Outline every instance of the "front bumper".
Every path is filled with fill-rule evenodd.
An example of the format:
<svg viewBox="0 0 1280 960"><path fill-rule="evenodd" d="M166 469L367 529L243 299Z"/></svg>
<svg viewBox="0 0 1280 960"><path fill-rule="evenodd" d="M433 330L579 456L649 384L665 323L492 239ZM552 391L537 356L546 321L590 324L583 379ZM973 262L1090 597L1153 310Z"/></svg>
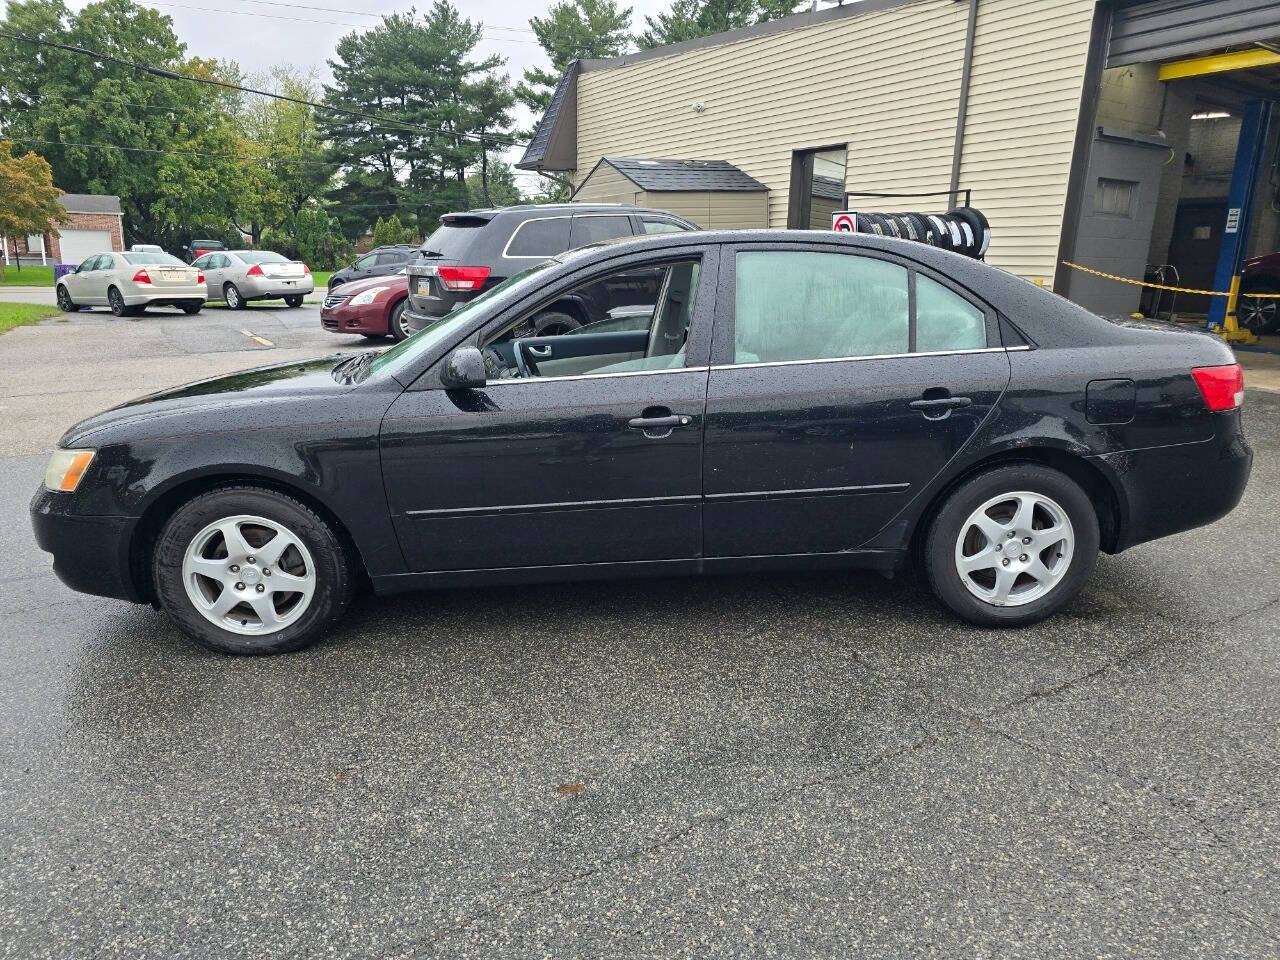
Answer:
<svg viewBox="0 0 1280 960"><path fill-rule="evenodd" d="M1209 524L1231 512L1242 499L1251 471L1254 452L1242 433L1239 411L1215 415L1215 437L1203 442L1106 454L1096 458L1118 481L1122 498L1122 524L1115 551Z"/></svg>
<svg viewBox="0 0 1280 960"><path fill-rule="evenodd" d="M268 299L310 295L314 290L314 281L311 275L295 279L297 280L266 277L246 277L243 283L236 284L245 299Z"/></svg>
<svg viewBox="0 0 1280 960"><path fill-rule="evenodd" d="M127 306L160 305L182 303L197 301L204 302L208 296L205 284L193 284L189 285L154 285L149 288L133 284L132 289L122 289L121 294Z"/></svg>
<svg viewBox="0 0 1280 960"><path fill-rule="evenodd" d="M360 306L351 306L344 301L336 306L323 308L321 312L321 323L324 329L330 332L375 335L384 335L389 333L386 304L380 301Z"/></svg>
<svg viewBox="0 0 1280 960"><path fill-rule="evenodd" d="M49 491L42 485L32 499L30 511L36 542L41 550L53 555L55 573L64 584L75 591L141 603L148 599L140 594L131 574L130 547L136 520L126 517L79 516L68 512L71 495Z"/></svg>

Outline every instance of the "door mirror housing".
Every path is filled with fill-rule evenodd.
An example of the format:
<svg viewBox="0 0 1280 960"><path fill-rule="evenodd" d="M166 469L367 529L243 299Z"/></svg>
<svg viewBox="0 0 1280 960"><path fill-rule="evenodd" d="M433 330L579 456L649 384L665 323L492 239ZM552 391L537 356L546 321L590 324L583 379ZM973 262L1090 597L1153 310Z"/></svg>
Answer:
<svg viewBox="0 0 1280 960"><path fill-rule="evenodd" d="M447 389L464 389L483 388L487 383L487 374L483 357L480 350L474 347L465 346L455 349L447 358L441 374L441 383Z"/></svg>

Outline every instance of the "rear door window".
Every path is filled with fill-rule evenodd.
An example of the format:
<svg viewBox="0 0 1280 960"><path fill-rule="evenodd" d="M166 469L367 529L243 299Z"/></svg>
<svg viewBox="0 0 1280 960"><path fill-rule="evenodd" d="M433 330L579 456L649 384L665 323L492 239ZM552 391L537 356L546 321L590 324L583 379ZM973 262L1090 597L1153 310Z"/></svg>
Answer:
<svg viewBox="0 0 1280 960"><path fill-rule="evenodd" d="M520 225L507 243L503 256L510 258L549 258L565 252L569 247L570 217L553 217L528 220Z"/></svg>
<svg viewBox="0 0 1280 960"><path fill-rule="evenodd" d="M660 234L680 232L687 232L689 228L670 220L642 217L642 226L645 234Z"/></svg>
<svg viewBox="0 0 1280 960"><path fill-rule="evenodd" d="M944 352L987 348L987 321L985 312L936 281L917 273L915 278L916 286L916 350L922 352Z"/></svg>
<svg viewBox="0 0 1280 960"><path fill-rule="evenodd" d="M590 244L633 235L629 216L612 216L584 215L573 217L570 241L570 247L576 248Z"/></svg>

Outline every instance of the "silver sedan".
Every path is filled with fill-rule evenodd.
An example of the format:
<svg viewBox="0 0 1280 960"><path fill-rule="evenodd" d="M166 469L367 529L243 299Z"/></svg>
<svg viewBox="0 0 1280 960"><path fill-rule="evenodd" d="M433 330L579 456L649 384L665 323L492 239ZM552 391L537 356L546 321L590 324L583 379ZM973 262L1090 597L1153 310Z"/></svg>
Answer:
<svg viewBox="0 0 1280 960"><path fill-rule="evenodd" d="M193 261L192 266L202 271L206 279L207 299L224 301L232 309L242 309L249 301L264 299L283 299L289 307L301 307L305 296L314 290L314 282L307 264L290 260L275 252L259 250L232 250L207 253Z"/></svg>
<svg viewBox="0 0 1280 960"><path fill-rule="evenodd" d="M175 306L190 314L198 313L206 300L205 281L199 270L166 253L132 252L124 253L109 252L89 257L72 272L60 277L55 288L58 306L65 312L73 312L85 306L108 306L116 316L134 316L147 307Z"/></svg>

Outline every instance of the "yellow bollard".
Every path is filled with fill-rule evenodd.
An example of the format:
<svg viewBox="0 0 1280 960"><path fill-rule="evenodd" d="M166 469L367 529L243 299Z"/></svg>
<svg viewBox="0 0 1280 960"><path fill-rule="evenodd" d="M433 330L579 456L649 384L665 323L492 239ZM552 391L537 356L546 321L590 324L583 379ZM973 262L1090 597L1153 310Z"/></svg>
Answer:
<svg viewBox="0 0 1280 960"><path fill-rule="evenodd" d="M1232 279L1228 297L1224 325L1220 332L1224 340L1229 343L1254 344L1258 343L1258 337L1250 331L1240 329L1237 314L1237 307L1241 283L1241 275L1236 275Z"/></svg>

